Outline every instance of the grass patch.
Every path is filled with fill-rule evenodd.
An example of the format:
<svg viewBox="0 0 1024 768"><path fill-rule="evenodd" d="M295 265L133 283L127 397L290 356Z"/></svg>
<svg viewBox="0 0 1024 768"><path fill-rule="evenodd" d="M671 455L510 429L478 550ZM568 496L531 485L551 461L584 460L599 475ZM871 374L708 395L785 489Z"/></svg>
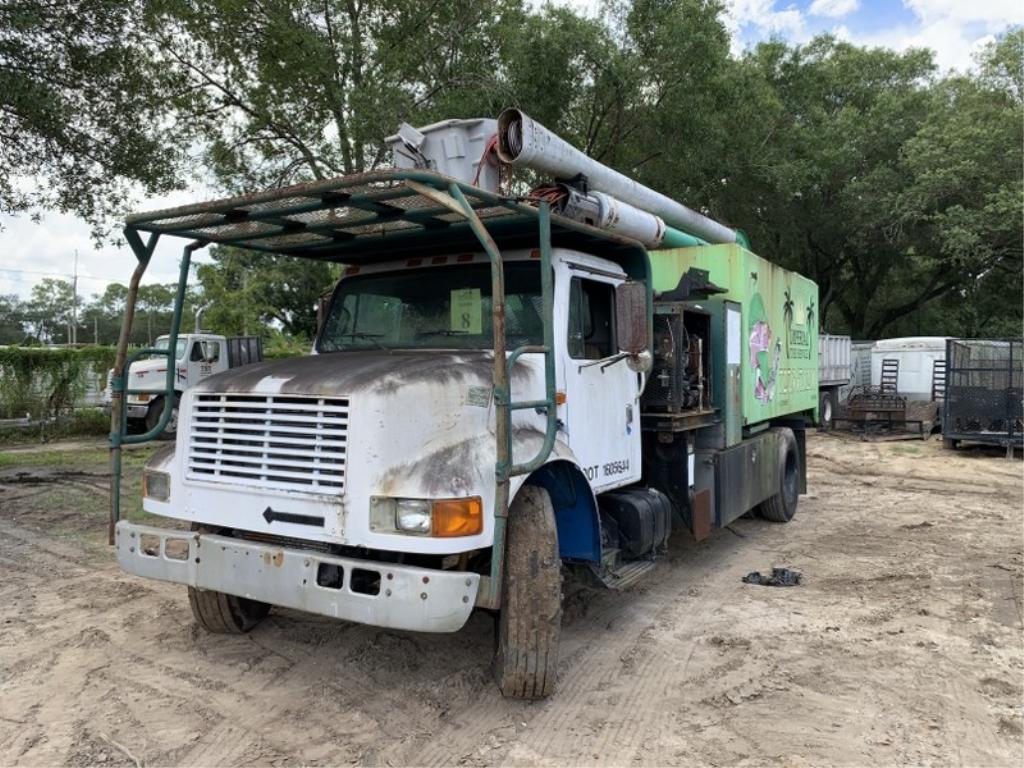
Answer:
<svg viewBox="0 0 1024 768"><path fill-rule="evenodd" d="M899 445L891 447L891 453L902 455L917 455L921 454L921 448L914 446L906 446Z"/></svg>
<svg viewBox="0 0 1024 768"><path fill-rule="evenodd" d="M5 517L43 529L50 535L74 544L92 556L107 558L110 550L106 543L109 508L109 467L107 449L91 449L52 451L25 451L0 453L0 466L15 466L33 476L33 483L17 487L3 511ZM141 490L142 467L159 445L146 446L123 453L121 493L121 517L133 522L167 527L167 521L144 511Z"/></svg>
<svg viewBox="0 0 1024 768"><path fill-rule="evenodd" d="M59 449L43 451L12 451L0 452L0 468L19 467L27 469L34 467L42 467L65 466L70 469L93 468L107 463L109 458L109 450L102 448L85 448L74 450L67 450Z"/></svg>
<svg viewBox="0 0 1024 768"><path fill-rule="evenodd" d="M83 408L77 410L69 417L53 422L47 422L31 427L11 427L0 429L0 445L18 446L44 443L60 439L80 437L99 437L108 435L110 431L110 418L97 408Z"/></svg>
<svg viewBox="0 0 1024 768"><path fill-rule="evenodd" d="M42 467L65 466L69 469L94 469L99 465L109 465L109 449L105 446L84 446L79 448L55 448L51 450L32 450L0 451L0 469L14 467L29 469L33 467ZM123 471L129 467L141 468L154 452L164 444L155 442L136 448L125 448L122 452L122 463Z"/></svg>

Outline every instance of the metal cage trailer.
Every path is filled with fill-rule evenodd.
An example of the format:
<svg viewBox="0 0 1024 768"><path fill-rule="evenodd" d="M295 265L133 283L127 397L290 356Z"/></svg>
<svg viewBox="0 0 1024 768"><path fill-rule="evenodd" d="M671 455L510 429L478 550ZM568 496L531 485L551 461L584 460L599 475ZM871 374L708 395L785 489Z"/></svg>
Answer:
<svg viewBox="0 0 1024 768"><path fill-rule="evenodd" d="M948 339L946 343L946 376L942 434L945 447L955 450L962 441L1006 446L1008 456L1012 456L1014 448L1024 445L1024 344L1021 339Z"/></svg>
<svg viewBox="0 0 1024 768"><path fill-rule="evenodd" d="M817 286L752 254L739 234L602 168L518 113L498 121L449 121L417 131L405 125L395 140L407 166L128 217L125 235L136 256L113 381L110 536L125 571L185 585L196 621L209 632L248 632L276 605L378 626L430 632L456 632L477 608L497 616L496 680L506 696L541 697L555 690L563 566L615 589L635 582L666 552L672 527L686 526L698 539L754 508L770 521L791 520L806 484L804 432L818 405ZM209 244L343 263L347 269L325 305L312 355L253 364L207 377L181 395L176 442L155 453L143 471L146 511L189 523L190 533L120 520L121 447L157 437L171 414L143 435L125 434L127 343L139 283L160 236L186 238L168 348L174 349L192 253ZM523 199L502 195L479 169L496 143L503 160L568 179L566 164L580 168L575 186L546 187ZM478 142L480 131L494 130L499 142Z"/></svg>

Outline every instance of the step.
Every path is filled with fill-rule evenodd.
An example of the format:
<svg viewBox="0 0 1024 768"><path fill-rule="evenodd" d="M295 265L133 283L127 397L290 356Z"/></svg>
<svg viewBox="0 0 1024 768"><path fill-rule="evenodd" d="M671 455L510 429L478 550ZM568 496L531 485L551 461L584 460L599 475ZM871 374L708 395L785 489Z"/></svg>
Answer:
<svg viewBox="0 0 1024 768"><path fill-rule="evenodd" d="M618 564L618 556L621 549L608 547L610 548L602 548L602 557L601 561L603 568L607 571L613 570Z"/></svg>
<svg viewBox="0 0 1024 768"><path fill-rule="evenodd" d="M626 563L614 569L606 569L597 576L607 588L617 590L626 589L640 580L650 571L654 569L655 563L651 560L639 560Z"/></svg>

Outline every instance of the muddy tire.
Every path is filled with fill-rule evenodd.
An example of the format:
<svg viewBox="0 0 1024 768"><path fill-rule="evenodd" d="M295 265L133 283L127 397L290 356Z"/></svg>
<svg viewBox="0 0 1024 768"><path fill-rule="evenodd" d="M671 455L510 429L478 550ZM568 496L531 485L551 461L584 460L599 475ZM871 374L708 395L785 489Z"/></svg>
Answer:
<svg viewBox="0 0 1024 768"><path fill-rule="evenodd" d="M799 496L800 478L799 453L796 439L791 429L783 428L778 430L779 435L778 446L778 492L760 504L759 513L767 520L781 523L790 521L796 513Z"/></svg>
<svg viewBox="0 0 1024 768"><path fill-rule="evenodd" d="M243 634L248 632L267 616L271 608L269 604L220 592L204 590L188 587L189 602L195 620L203 629L216 634Z"/></svg>
<svg viewBox="0 0 1024 768"><path fill-rule="evenodd" d="M160 397L155 400L148 408L145 419L145 427L147 432L155 428L159 422L164 408L166 404L166 398ZM174 410L168 423L164 430L157 438L160 440L174 440L176 436L176 431L178 412L177 405L175 401Z"/></svg>
<svg viewBox="0 0 1024 768"><path fill-rule="evenodd" d="M520 491L509 509L502 603L498 625L495 677L501 691L506 697L528 699L544 698L554 692L556 682L558 647L561 625L561 566L554 512L547 490L534 486L525 486Z"/></svg>
<svg viewBox="0 0 1024 768"><path fill-rule="evenodd" d="M955 439L947 439L943 438L943 445L944 449L951 450L957 450L959 443L959 441Z"/></svg>

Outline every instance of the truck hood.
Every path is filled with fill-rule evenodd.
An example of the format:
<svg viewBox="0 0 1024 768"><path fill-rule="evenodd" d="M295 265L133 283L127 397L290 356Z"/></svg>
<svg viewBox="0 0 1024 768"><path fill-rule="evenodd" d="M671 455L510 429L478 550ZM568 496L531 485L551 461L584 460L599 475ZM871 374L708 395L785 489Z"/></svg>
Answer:
<svg viewBox="0 0 1024 768"><path fill-rule="evenodd" d="M211 375L186 391L183 403L184 428L178 427L178 452L184 465L192 448L190 426L197 413L193 406L205 395L227 395L232 417L246 407L242 397L346 399L344 421L333 422L334 435L343 432L345 458L343 491L306 494L285 477L234 486L231 479L191 478L200 495L184 497L196 507L189 513L212 523L267 532L269 523L261 516L271 500L276 508L324 518L324 528L315 535L355 546L425 552L467 551L489 545L492 536L491 521L480 534L449 542L426 538L413 542L404 534L370 526L371 500L378 497L415 498L462 498L479 495L486 510L493 507L495 492L495 409L492 395L493 355L492 351L438 350L385 351L372 350L333 353L259 363ZM512 414L512 439L515 458L521 461L535 456L542 444L546 417L531 409L520 409ZM544 396L543 355L533 353L523 356L515 366L512 387L515 400L533 400ZM315 534L311 527L277 521L272 532L303 537ZM235 449L230 442L221 447L220 456ZM310 428L305 421L294 425L293 432ZM302 468L292 464L292 476ZM556 443L555 454L565 451ZM290 450L304 451L302 444Z"/></svg>
<svg viewBox="0 0 1024 768"><path fill-rule="evenodd" d="M131 374L140 375L148 375L155 372L166 373L167 363L166 359L148 359L133 362L129 369Z"/></svg>
<svg viewBox="0 0 1024 768"><path fill-rule="evenodd" d="M353 396L365 391L387 395L407 387L422 384L438 384L458 388L492 385L493 353L489 351L451 351L397 350L390 352L373 350L329 353L267 362L245 366L208 377L194 387L196 392L218 392L334 396ZM528 367L519 365L513 373L520 377L529 377Z"/></svg>

